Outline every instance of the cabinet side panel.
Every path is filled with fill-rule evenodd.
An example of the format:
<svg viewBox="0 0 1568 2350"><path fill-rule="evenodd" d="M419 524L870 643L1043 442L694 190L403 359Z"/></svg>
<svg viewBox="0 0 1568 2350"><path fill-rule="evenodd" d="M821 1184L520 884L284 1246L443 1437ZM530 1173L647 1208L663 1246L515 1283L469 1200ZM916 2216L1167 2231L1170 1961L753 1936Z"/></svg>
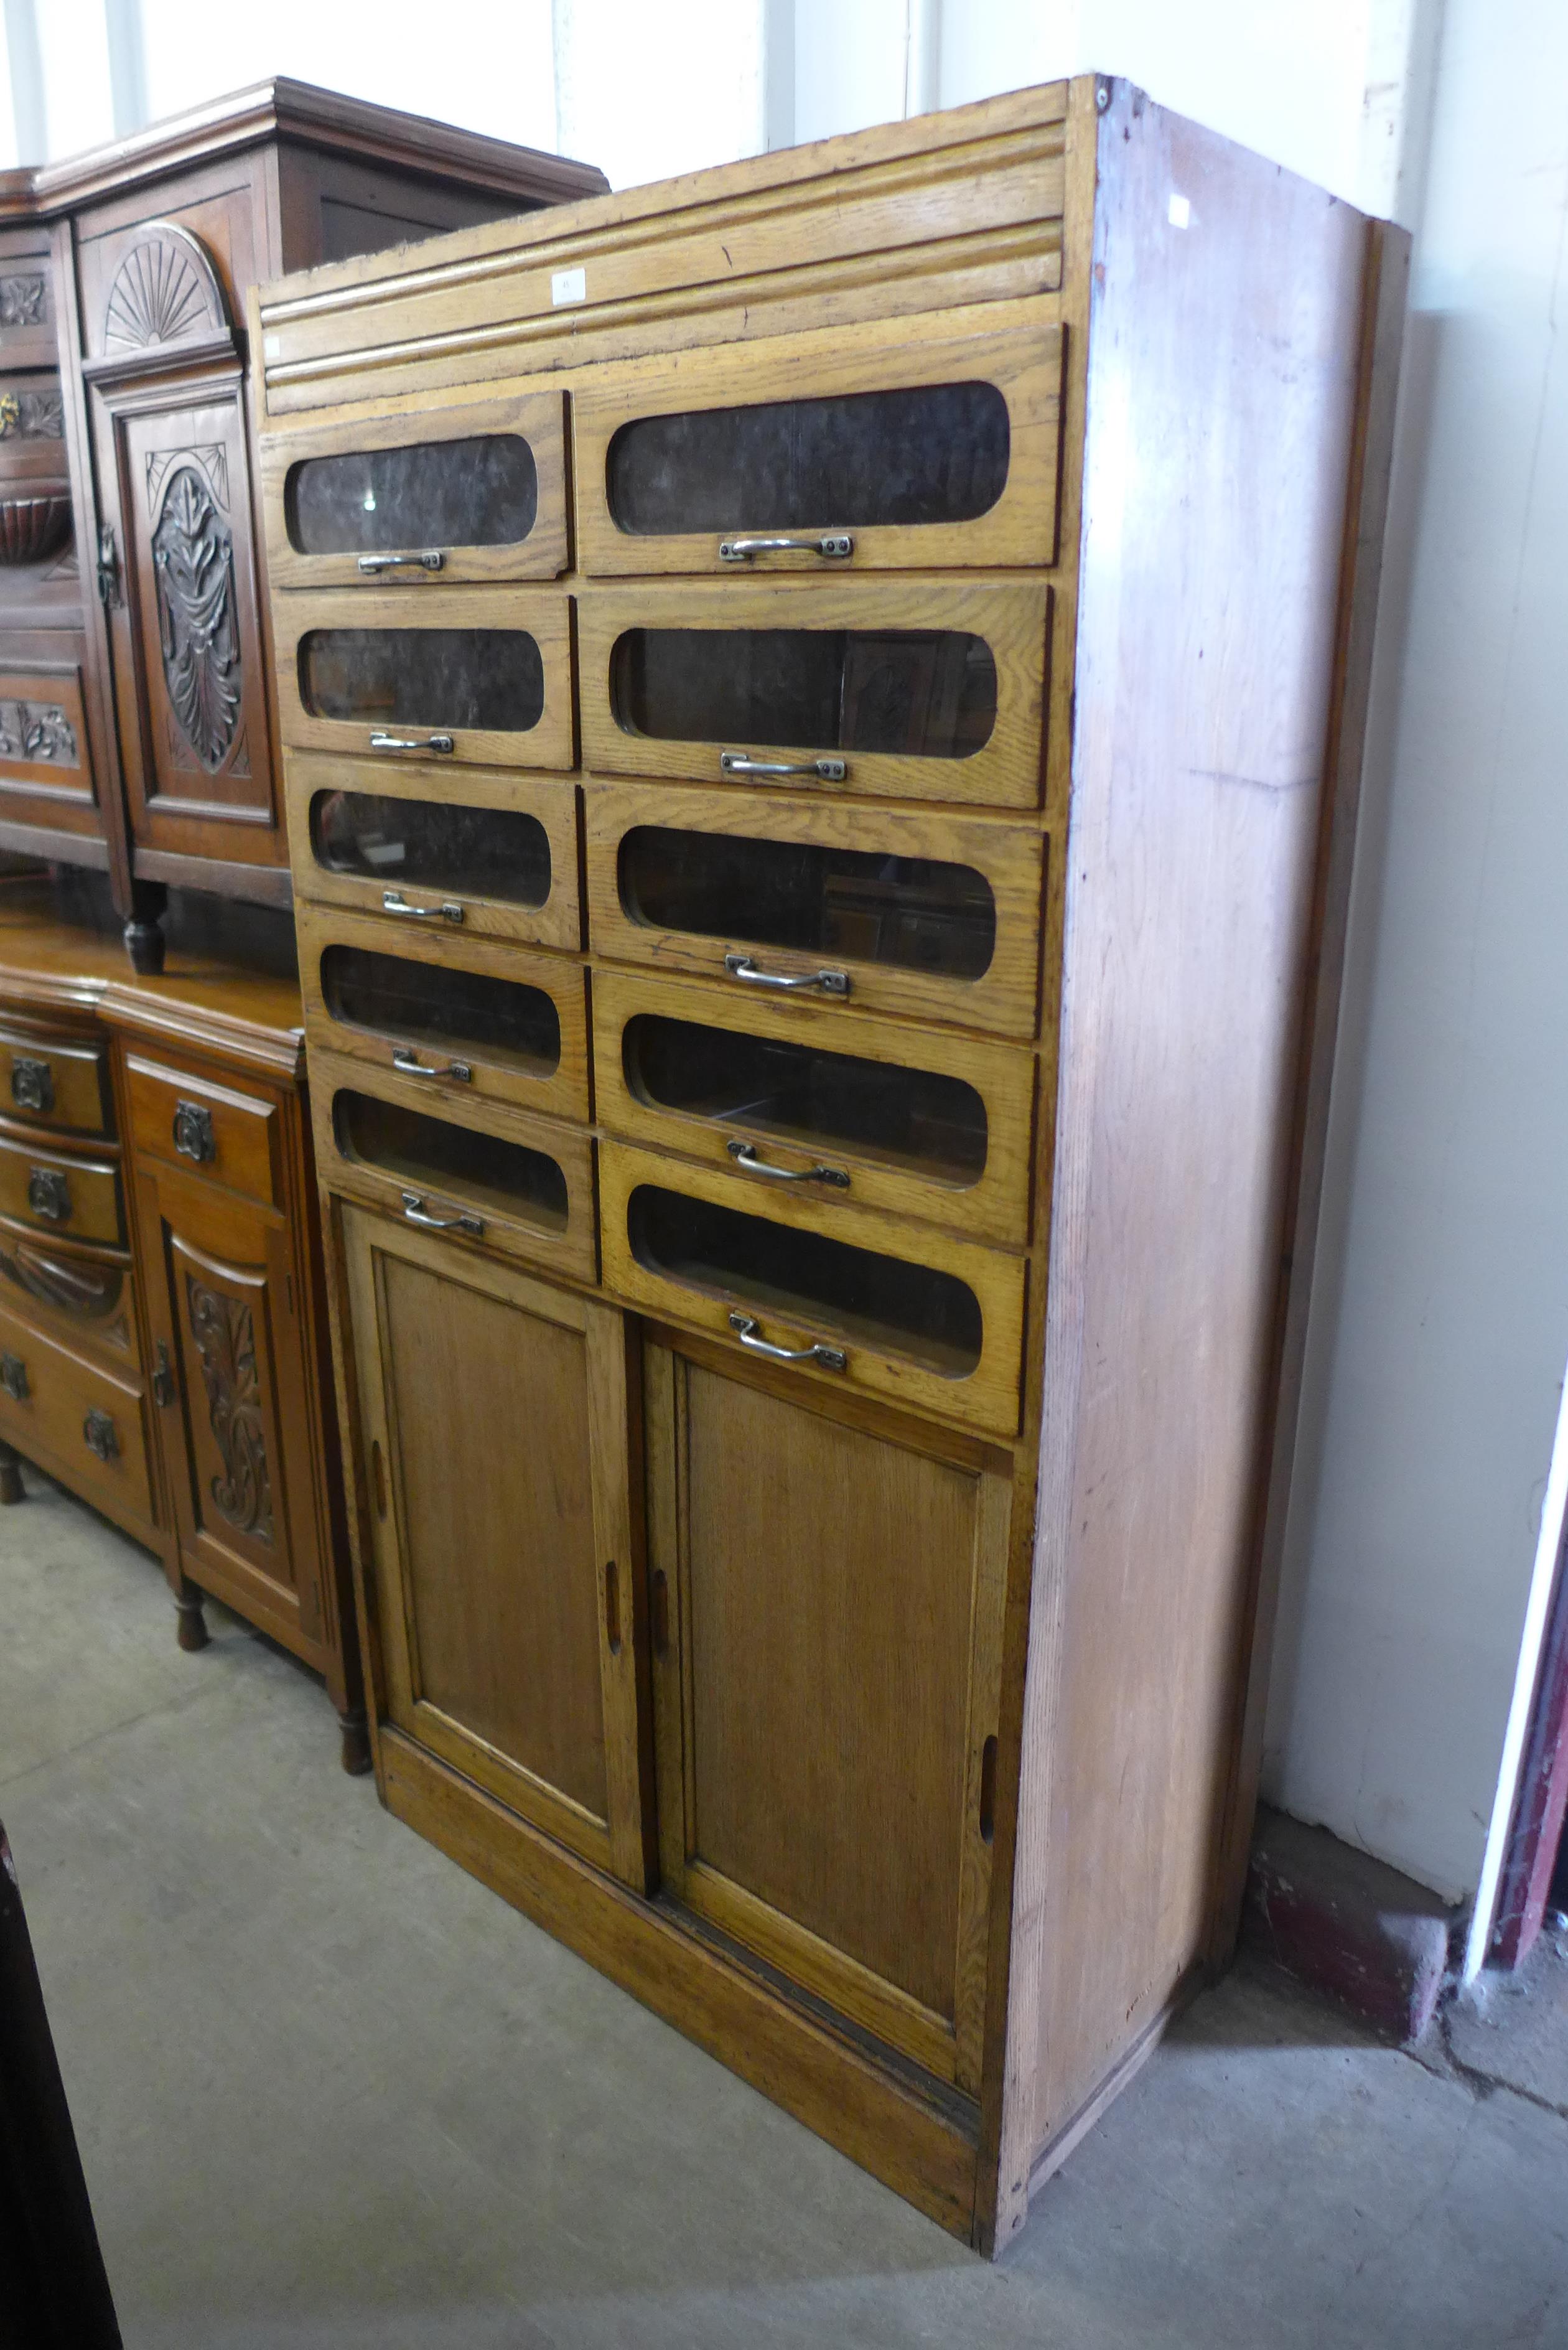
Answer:
<svg viewBox="0 0 1568 2350"><path fill-rule="evenodd" d="M1310 950L1366 238L1360 214L1116 84L1100 124L1055 1166L1041 1464L1010 2004L1010 2083L1000 2178L999 2241L1023 2220L1031 2160L1062 2135L1204 1956L1234 1738L1274 1336L1300 1019Z"/></svg>

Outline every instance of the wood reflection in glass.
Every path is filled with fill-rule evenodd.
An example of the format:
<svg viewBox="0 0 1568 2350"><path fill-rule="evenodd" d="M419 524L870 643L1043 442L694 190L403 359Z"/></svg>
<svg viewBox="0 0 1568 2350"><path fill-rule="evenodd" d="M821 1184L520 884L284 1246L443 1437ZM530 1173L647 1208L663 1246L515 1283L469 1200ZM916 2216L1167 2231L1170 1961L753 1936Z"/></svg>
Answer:
<svg viewBox="0 0 1568 2350"><path fill-rule="evenodd" d="M289 470L284 499L289 543L301 554L317 555L514 544L528 537L537 512L537 473L528 442L512 432L391 448L349 452L304 460Z"/></svg>
<svg viewBox="0 0 1568 2350"><path fill-rule="evenodd" d="M413 962L400 957L336 944L323 952L320 964L321 993L333 1018L398 1040L411 1039L453 1048L467 1048L539 1077L549 1076L560 1066L560 1019L553 997L538 987L447 965Z"/></svg>
<svg viewBox="0 0 1568 2350"><path fill-rule="evenodd" d="M545 1154L496 1136L475 1131L365 1094L343 1088L334 1097L333 1118L337 1145L345 1157L380 1169L416 1187L432 1186L554 1232L566 1230L569 1195L560 1165Z"/></svg>
<svg viewBox="0 0 1568 2350"><path fill-rule="evenodd" d="M998 689L994 657L983 639L959 631L722 629L634 629L618 637L611 658L611 691L615 717L624 731L662 740L784 745L961 760L982 749L996 725Z"/></svg>
<svg viewBox="0 0 1568 2350"><path fill-rule="evenodd" d="M308 631L299 641L299 690L305 710L317 717L381 725L462 728L524 733L537 725L544 710L545 686L542 657L535 638L522 629L331 629Z"/></svg>
<svg viewBox="0 0 1568 2350"><path fill-rule="evenodd" d="M345 791L317 794L311 803L310 831L314 856L326 870L400 888L408 885L458 895L482 896L534 910L545 904L553 886L550 847L545 826L532 815Z"/></svg>

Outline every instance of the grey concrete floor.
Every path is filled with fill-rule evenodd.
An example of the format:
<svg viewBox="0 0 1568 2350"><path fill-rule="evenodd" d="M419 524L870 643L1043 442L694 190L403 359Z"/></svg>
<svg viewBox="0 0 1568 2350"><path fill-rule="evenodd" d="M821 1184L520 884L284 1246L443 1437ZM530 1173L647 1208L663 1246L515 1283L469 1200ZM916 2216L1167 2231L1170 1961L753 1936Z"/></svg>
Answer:
<svg viewBox="0 0 1568 2350"><path fill-rule="evenodd" d="M1241 1972L1199 2002L1045 2195L1003 2263L987 2267L676 2035L379 1810L371 1785L340 1774L333 1714L314 1680L214 1607L213 1648L183 1657L155 1563L28 1470L29 1502L0 1514L0 1811L10 1834L129 2350L535 2349L535 2345L995 2345L995 2350L1269 2350L1568 2345L1568 2117L1535 2080L1562 2094L1562 2052L1519 2060L1497 2003L1423 2063L1370 2042L1281 1982Z"/></svg>

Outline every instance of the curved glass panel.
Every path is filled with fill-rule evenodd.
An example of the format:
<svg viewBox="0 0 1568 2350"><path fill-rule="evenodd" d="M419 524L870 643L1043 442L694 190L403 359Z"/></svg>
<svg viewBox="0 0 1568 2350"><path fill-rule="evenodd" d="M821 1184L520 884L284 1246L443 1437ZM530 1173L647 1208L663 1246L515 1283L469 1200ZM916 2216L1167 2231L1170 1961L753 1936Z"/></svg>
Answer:
<svg viewBox="0 0 1568 2350"><path fill-rule="evenodd" d="M417 1040L453 1050L472 1050L540 1077L553 1073L560 1062L560 1023L556 1003L544 989L441 964L429 964L343 945L331 945L320 956L322 994L332 1017L396 1040Z"/></svg>
<svg viewBox="0 0 1568 2350"><path fill-rule="evenodd" d="M286 525L291 546L301 554L365 553L514 544L528 537L537 515L537 475L533 452L524 439L510 432L304 459L288 471L285 493Z"/></svg>
<svg viewBox="0 0 1568 2350"><path fill-rule="evenodd" d="M983 639L957 631L713 629L635 629L618 638L611 657L611 696L615 717L623 730L657 739L771 745L954 759L971 757L988 742L997 720L998 683L994 658Z"/></svg>
<svg viewBox="0 0 1568 2350"><path fill-rule="evenodd" d="M566 1228L569 1193L559 1164L542 1152L346 1088L336 1093L333 1105L334 1134L344 1157L380 1169L421 1190L428 1185L553 1232Z"/></svg>
<svg viewBox="0 0 1568 2350"><path fill-rule="evenodd" d="M331 629L308 631L300 640L298 654L299 690L305 709L314 716L373 725L527 732L539 723L545 699L543 663L537 641L525 631L452 629Z"/></svg>
<svg viewBox="0 0 1568 2350"><path fill-rule="evenodd" d="M398 888L408 885L457 896L483 896L535 910L549 899L552 877L549 837L541 821L526 813L480 808L336 790L316 795L310 806L312 852L323 869Z"/></svg>

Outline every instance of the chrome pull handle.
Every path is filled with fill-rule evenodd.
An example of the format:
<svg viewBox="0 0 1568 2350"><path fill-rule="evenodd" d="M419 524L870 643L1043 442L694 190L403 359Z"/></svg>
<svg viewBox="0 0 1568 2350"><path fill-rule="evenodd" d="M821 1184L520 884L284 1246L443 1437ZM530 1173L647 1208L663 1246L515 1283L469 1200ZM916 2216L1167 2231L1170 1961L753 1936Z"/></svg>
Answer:
<svg viewBox="0 0 1568 2350"><path fill-rule="evenodd" d="M850 1188L851 1179L847 1171L819 1163L805 1170L792 1170L761 1159L753 1144L732 1138L725 1144L728 1154L748 1172L776 1181L789 1183L817 1182L846 1190Z"/></svg>
<svg viewBox="0 0 1568 2350"><path fill-rule="evenodd" d="M805 1347L794 1349L777 1346L763 1338L755 1317L732 1310L728 1316L729 1325L742 1346L751 1351L774 1360L788 1363L811 1363L825 1368L843 1373L847 1367L847 1357L845 1350L816 1340Z"/></svg>
<svg viewBox="0 0 1568 2350"><path fill-rule="evenodd" d="M424 1195L405 1190L400 1196L405 1219L414 1224L435 1231L456 1231L475 1238L482 1237L485 1228L483 1220L468 1213L441 1216L432 1215L426 1208Z"/></svg>
<svg viewBox="0 0 1568 2350"><path fill-rule="evenodd" d="M846 532L818 535L742 536L721 538L718 550L721 559L732 563L745 562L756 555L802 553L836 561L848 558L854 550L854 536Z"/></svg>
<svg viewBox="0 0 1568 2350"><path fill-rule="evenodd" d="M848 771L844 759L826 756L798 762L761 760L745 754L724 750L720 754L721 772L727 775L752 775L770 778L805 776L820 780L838 782L846 780Z"/></svg>
<svg viewBox="0 0 1568 2350"><path fill-rule="evenodd" d="M369 746L372 750L398 752L422 751L450 755L455 749L455 737L448 733L434 733L424 738L402 737L377 730L369 734Z"/></svg>
<svg viewBox="0 0 1568 2350"><path fill-rule="evenodd" d="M392 1066L404 1073L425 1078L450 1079L463 1083L472 1083L472 1068L467 1062L456 1059L450 1060L444 1065L433 1066L421 1063L414 1048L400 1046L393 1049Z"/></svg>
<svg viewBox="0 0 1568 2350"><path fill-rule="evenodd" d="M459 926L464 921L464 910L462 905L454 901L444 901L435 906L418 906L406 899L400 891L388 889L382 893L382 910L396 916L424 920L442 920Z"/></svg>
<svg viewBox="0 0 1568 2350"><path fill-rule="evenodd" d="M838 998L847 998L851 991L850 976L843 971L824 968L814 973L791 976L767 972L758 968L750 956L731 951L724 957L724 969L727 974L742 983L781 992L814 991Z"/></svg>
<svg viewBox="0 0 1568 2350"><path fill-rule="evenodd" d="M441 571L446 557L441 550L427 549L420 552L370 555L362 555L358 559L358 568L362 574L374 575L399 568L419 568L431 573Z"/></svg>

